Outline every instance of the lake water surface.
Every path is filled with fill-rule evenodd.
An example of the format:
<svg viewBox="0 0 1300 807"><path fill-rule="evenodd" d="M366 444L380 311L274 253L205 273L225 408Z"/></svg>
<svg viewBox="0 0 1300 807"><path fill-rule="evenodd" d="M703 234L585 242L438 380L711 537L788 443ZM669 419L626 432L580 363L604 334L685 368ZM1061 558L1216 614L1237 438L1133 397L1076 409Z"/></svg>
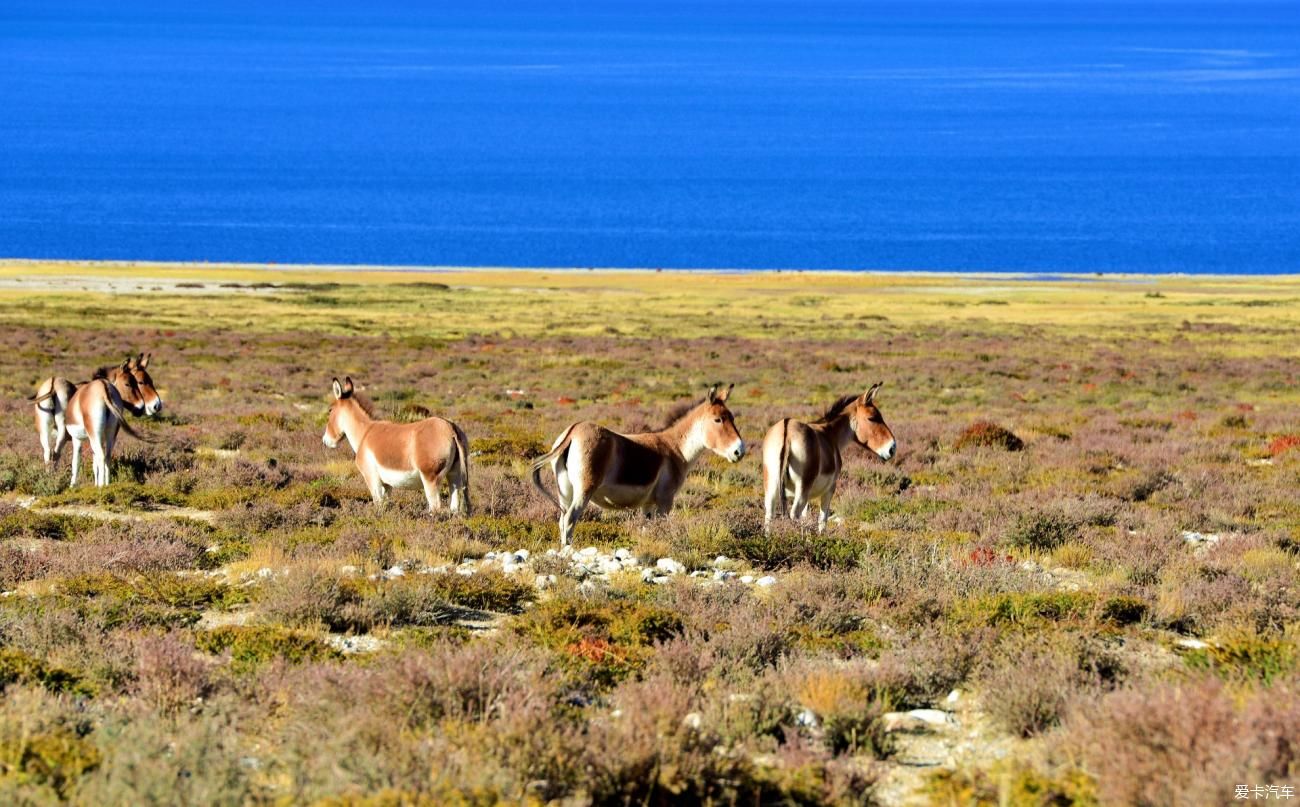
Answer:
<svg viewBox="0 0 1300 807"><path fill-rule="evenodd" d="M1300 3L962 2L634 2L630 0L458 3L122 0L102 3L0 0L0 256L438 265L796 268L1064 271L1300 272Z"/></svg>

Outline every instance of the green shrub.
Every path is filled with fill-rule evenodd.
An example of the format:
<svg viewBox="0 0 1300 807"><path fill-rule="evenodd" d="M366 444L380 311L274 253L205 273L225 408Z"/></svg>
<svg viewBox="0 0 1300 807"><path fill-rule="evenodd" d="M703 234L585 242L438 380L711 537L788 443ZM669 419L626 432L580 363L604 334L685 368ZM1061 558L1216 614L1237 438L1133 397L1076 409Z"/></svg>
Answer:
<svg viewBox="0 0 1300 807"><path fill-rule="evenodd" d="M1014 525L1007 534L1006 539L1012 546L1043 552L1048 552L1076 538L1079 531L1079 523L1068 515L1057 511L1041 511L1019 514Z"/></svg>
<svg viewBox="0 0 1300 807"><path fill-rule="evenodd" d="M1238 679L1255 680L1268 684L1280 677L1300 671L1300 654L1294 641L1284 636L1269 636L1251 632L1240 632L1223 638L1207 647L1190 651L1184 656L1185 664L1194 669L1209 670L1226 679Z"/></svg>
<svg viewBox="0 0 1300 807"><path fill-rule="evenodd" d="M291 663L340 659L342 654L314 635L277 626L224 626L196 634L196 648L204 652L218 655L229 652L231 671L242 674L254 671L266 663L276 659L282 659Z"/></svg>
<svg viewBox="0 0 1300 807"><path fill-rule="evenodd" d="M0 649L0 692L12 684L32 684L39 685L52 692L71 692L81 694L89 694L90 688L78 673L48 664L16 648L5 647Z"/></svg>

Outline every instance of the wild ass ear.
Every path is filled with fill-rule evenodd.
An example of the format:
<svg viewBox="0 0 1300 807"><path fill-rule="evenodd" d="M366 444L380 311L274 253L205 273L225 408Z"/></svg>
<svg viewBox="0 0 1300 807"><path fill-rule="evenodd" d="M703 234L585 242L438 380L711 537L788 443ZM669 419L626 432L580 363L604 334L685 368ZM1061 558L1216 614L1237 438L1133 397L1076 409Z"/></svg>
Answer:
<svg viewBox="0 0 1300 807"><path fill-rule="evenodd" d="M734 383L727 385L727 388L717 395L717 403L725 404L729 398L731 392L734 387Z"/></svg>
<svg viewBox="0 0 1300 807"><path fill-rule="evenodd" d="M138 367L141 369L147 369L151 358L151 353L147 354L141 354L141 356L137 362Z"/></svg>
<svg viewBox="0 0 1300 807"><path fill-rule="evenodd" d="M344 395L344 391L342 386L338 379L334 378L332 382L332 390L333 394L336 399L342 399Z"/></svg>
<svg viewBox="0 0 1300 807"><path fill-rule="evenodd" d="M134 360L132 357L128 356L121 365L121 369L125 371L129 371L132 367Z"/></svg>
<svg viewBox="0 0 1300 807"><path fill-rule="evenodd" d="M707 397L707 401L710 403L717 403L717 392L719 385L714 383L709 390Z"/></svg>
<svg viewBox="0 0 1300 807"><path fill-rule="evenodd" d="M349 395L355 391L355 386L353 380L347 375L344 382L344 392Z"/></svg>
<svg viewBox="0 0 1300 807"><path fill-rule="evenodd" d="M870 387L866 393L864 393L862 400L864 405L868 405L873 403L875 394L883 384L883 382L877 382Z"/></svg>

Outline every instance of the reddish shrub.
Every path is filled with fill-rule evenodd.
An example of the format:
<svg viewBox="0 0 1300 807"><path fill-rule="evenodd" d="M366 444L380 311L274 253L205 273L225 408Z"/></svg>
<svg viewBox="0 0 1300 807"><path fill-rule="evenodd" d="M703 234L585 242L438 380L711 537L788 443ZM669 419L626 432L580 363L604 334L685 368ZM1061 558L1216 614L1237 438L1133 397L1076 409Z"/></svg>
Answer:
<svg viewBox="0 0 1300 807"><path fill-rule="evenodd" d="M1276 457L1300 445L1300 435L1289 434L1277 437L1269 443L1267 450L1271 456Z"/></svg>

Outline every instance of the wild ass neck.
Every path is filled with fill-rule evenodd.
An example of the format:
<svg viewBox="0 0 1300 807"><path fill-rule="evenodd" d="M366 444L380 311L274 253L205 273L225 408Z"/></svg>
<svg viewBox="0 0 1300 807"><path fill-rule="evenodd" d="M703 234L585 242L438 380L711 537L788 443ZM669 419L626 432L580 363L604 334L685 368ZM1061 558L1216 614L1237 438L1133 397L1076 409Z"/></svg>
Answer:
<svg viewBox="0 0 1300 807"><path fill-rule="evenodd" d="M349 401L345 404L341 403L343 407L339 414L339 427L348 442L355 454L361 441L375 421L358 405L353 401Z"/></svg>
<svg viewBox="0 0 1300 807"><path fill-rule="evenodd" d="M856 436L851 424L851 416L847 413L842 413L825 424L824 432L830 437L832 442L841 453L850 445L857 442Z"/></svg>
<svg viewBox="0 0 1300 807"><path fill-rule="evenodd" d="M682 420L660 433L669 445L674 448L688 466L693 464L707 449L704 432L704 421L699 418L684 417Z"/></svg>

